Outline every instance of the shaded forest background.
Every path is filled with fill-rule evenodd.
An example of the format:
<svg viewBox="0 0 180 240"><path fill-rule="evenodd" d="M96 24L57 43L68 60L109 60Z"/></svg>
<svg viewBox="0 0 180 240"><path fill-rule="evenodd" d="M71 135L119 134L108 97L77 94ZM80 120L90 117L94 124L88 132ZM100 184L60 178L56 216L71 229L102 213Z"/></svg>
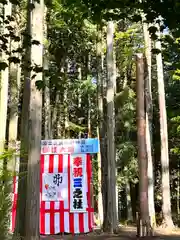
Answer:
<svg viewBox="0 0 180 240"><path fill-rule="evenodd" d="M142 220L154 227L160 225L172 228L180 225L180 150L179 146L180 120L180 18L180 5L178 1L165 0L161 1L108 1L68 0L36 1L0 0L0 7L0 125L0 235L2 240L10 237L8 231L10 222L12 179L15 173L19 175L18 195L17 218L14 236L26 236L28 240L33 239L39 239L39 167L40 139L83 138L91 137L100 139L100 153L92 158L93 164L93 173L94 201L96 224L103 228L104 232L116 232L119 223L127 223L131 224L136 222L136 212L140 211ZM20 158L20 168L16 167L16 158ZM141 117L145 121L141 124L137 122ZM141 199L145 191L145 203ZM27 209L31 208L31 214Z"/></svg>

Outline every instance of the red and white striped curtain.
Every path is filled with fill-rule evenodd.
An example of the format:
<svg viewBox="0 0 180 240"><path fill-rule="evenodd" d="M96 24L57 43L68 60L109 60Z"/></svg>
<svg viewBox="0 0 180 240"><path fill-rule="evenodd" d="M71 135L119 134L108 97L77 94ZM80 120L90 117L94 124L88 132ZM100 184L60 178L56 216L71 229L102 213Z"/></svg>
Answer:
<svg viewBox="0 0 180 240"><path fill-rule="evenodd" d="M51 155L41 155L40 174L40 234L51 235L61 233L84 233L91 232L93 227L93 212L94 210L91 205L91 177L92 173L91 166L91 159L90 154L75 154L83 159L84 170L84 174L83 178L84 186L86 197L86 207L85 211L81 212L71 212L72 206L71 208L73 198L72 197L72 175L73 155L65 154ZM59 201L43 201L42 197L43 189L43 175L49 173L61 173L63 176L63 186L65 190L62 195L62 199ZM14 179L14 192L13 197L12 220L12 231L14 230L16 210L17 194L17 179Z"/></svg>

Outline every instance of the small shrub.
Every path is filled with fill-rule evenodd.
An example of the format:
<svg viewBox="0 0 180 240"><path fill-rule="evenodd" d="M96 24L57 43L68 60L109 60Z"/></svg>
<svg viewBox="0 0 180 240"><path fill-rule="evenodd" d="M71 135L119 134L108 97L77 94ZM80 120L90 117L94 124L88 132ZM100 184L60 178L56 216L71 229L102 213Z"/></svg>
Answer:
<svg viewBox="0 0 180 240"><path fill-rule="evenodd" d="M7 163L12 157L12 152L10 151L11 152L6 152L2 154L1 153L0 160L0 239L3 240L7 240L11 238L12 237L10 233L10 223L11 217L10 219L11 214L12 198L12 179L13 173L9 171L7 167Z"/></svg>

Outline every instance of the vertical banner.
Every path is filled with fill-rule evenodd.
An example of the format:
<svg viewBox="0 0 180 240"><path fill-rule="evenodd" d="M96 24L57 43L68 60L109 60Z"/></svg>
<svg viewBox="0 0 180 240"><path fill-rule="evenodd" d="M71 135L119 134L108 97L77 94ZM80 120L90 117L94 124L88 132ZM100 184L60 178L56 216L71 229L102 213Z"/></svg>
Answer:
<svg viewBox="0 0 180 240"><path fill-rule="evenodd" d="M71 189L70 208L70 212L86 212L87 204L87 187L86 160L86 154L74 154L70 156L71 168Z"/></svg>

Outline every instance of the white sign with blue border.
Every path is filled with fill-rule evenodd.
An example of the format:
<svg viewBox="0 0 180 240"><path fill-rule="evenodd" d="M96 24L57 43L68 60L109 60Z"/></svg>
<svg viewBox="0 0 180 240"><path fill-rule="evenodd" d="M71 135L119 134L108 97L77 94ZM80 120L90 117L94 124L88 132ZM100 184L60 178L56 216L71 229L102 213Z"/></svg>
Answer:
<svg viewBox="0 0 180 240"><path fill-rule="evenodd" d="M85 154L87 153L94 154L99 152L99 143L98 139L94 138L88 138L86 139L66 139L48 140L42 140L41 143L41 154Z"/></svg>

